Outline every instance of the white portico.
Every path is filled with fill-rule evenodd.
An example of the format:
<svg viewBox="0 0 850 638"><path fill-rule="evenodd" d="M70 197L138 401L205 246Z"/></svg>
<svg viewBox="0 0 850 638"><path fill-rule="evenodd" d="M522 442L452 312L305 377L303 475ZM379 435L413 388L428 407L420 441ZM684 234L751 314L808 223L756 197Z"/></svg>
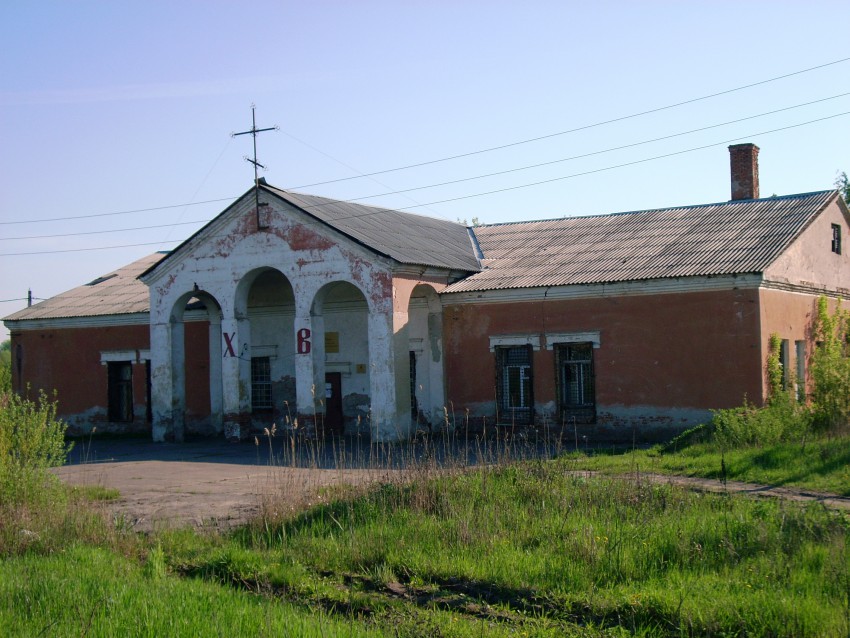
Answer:
<svg viewBox="0 0 850 638"><path fill-rule="evenodd" d="M219 432L236 439L273 422L280 427L304 427L323 432L368 434L378 441L406 438L417 421L439 427L444 404L441 307L437 293L458 278L480 269L465 227L451 222L279 190L261 182L259 186L260 214L256 210L254 188L140 277L150 290L151 384L154 440L181 440L187 431ZM187 409L187 391L199 396L201 408Z"/></svg>

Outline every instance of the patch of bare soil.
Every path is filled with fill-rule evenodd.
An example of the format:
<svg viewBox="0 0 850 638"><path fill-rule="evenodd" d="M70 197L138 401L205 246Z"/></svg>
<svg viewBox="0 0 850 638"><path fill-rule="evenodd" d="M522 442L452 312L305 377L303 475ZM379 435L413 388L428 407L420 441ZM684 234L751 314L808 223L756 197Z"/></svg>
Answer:
<svg viewBox="0 0 850 638"><path fill-rule="evenodd" d="M107 505L114 515L135 531L146 532L158 529L191 526L202 528L229 528L243 523L258 513L265 499L272 498L280 505L290 503L295 507L309 503L322 487L337 485L361 485L371 482L392 480L398 471L390 470L348 469L317 469L201 462L159 461L135 461L62 466L52 471L70 485L96 485L119 490L120 498Z"/></svg>
<svg viewBox="0 0 850 638"><path fill-rule="evenodd" d="M845 497L833 494L821 493L806 489L784 486L773 486L753 484L736 481L728 481L724 482L716 479L656 474L647 473L638 475L643 479L659 483L671 483L687 488L706 492L721 493L727 492L757 497L773 497L802 503L813 502L819 503L830 509L845 510L850 510L850 497Z"/></svg>
<svg viewBox="0 0 850 638"><path fill-rule="evenodd" d="M364 485L368 483L400 480L399 470L375 469L318 469L187 461L165 461L149 460L71 465L53 469L55 474L71 485L96 485L118 489L121 498L107 505L114 515L135 531L146 532L166 527L229 528L243 523L259 513L263 504L272 498L278 509L288 507L298 508L316 501L320 488L336 485ZM643 473L622 478L676 484L691 489L781 498L801 502L818 502L829 508L850 511L850 498L787 487L756 485L731 481L722 484L720 480ZM580 472L588 476L594 472Z"/></svg>

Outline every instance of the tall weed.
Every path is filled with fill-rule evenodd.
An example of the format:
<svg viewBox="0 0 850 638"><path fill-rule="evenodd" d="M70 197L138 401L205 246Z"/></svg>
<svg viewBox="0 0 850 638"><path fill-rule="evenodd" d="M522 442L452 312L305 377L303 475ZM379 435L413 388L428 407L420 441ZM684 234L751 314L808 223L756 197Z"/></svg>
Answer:
<svg viewBox="0 0 850 638"><path fill-rule="evenodd" d="M839 304L834 313L830 314L827 299L822 296L818 301L818 309L813 325L812 332L815 344L811 359L811 368L812 391L811 398L813 422L817 430L834 434L850 431L850 313Z"/></svg>
<svg viewBox="0 0 850 638"><path fill-rule="evenodd" d="M65 424L56 418L56 403L41 392L35 401L8 391L0 396L0 493L5 501L19 502L32 496L33 489L37 489L44 477L46 468L63 464L70 447L64 442Z"/></svg>
<svg viewBox="0 0 850 638"><path fill-rule="evenodd" d="M56 418L56 404L42 392L35 401L6 390L0 393L0 555L16 554L30 549L49 548L56 538L80 538L82 514L75 519L65 514L80 512L69 498L68 491L46 469L63 463L70 448L64 442L65 424Z"/></svg>

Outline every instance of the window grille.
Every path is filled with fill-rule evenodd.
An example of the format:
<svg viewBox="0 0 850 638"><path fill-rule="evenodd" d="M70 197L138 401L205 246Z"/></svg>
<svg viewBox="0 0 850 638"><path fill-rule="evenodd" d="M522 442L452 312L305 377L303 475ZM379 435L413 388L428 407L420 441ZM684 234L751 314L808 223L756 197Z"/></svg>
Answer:
<svg viewBox="0 0 850 638"><path fill-rule="evenodd" d="M555 349L558 393L558 399L562 423L593 423L596 419L595 379L593 364L593 347L591 343L578 343L574 344L556 344Z"/></svg>
<svg viewBox="0 0 850 638"><path fill-rule="evenodd" d="M533 393L532 350L530 345L513 347L496 347L497 365L497 396L499 411L498 418L501 423L514 424L530 424L533 420Z"/></svg>
<svg viewBox="0 0 850 638"><path fill-rule="evenodd" d="M271 375L270 357L253 357L251 360L251 387L252 391L251 400L252 410L269 410L273 408L272 396Z"/></svg>

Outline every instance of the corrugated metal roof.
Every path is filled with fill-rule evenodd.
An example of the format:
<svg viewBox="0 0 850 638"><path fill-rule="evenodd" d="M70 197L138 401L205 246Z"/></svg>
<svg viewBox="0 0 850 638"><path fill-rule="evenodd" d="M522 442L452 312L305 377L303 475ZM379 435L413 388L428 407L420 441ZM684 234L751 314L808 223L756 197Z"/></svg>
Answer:
<svg viewBox="0 0 850 638"><path fill-rule="evenodd" d="M837 195L835 190L789 196L594 216L479 226L473 230L484 255L484 270L452 285L443 292L465 292L530 287L620 282L661 278L752 273L762 272L799 234L820 210Z"/></svg>
<svg viewBox="0 0 850 638"><path fill-rule="evenodd" d="M346 202L317 196L291 192L265 185L263 188L294 205L313 217L369 248L402 264L430 266L476 272L480 269L466 227L458 223L389 209Z"/></svg>
<svg viewBox="0 0 850 638"><path fill-rule="evenodd" d="M85 285L70 290L5 317L4 321L21 321L25 320L129 314L149 312L149 288L137 278L140 274L164 258L167 253L158 252L138 260L117 270L102 276Z"/></svg>

